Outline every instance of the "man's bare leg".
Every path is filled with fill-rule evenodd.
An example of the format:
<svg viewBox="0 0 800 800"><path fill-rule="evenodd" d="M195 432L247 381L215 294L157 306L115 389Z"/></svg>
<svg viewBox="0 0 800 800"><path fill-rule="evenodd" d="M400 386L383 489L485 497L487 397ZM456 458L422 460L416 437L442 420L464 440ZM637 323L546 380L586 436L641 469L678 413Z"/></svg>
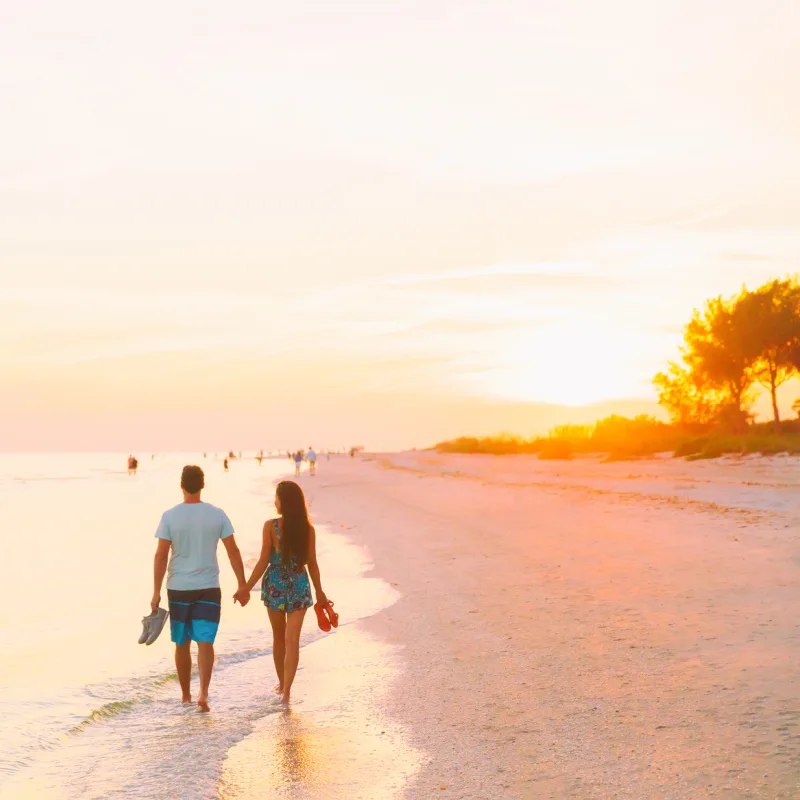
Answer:
<svg viewBox="0 0 800 800"><path fill-rule="evenodd" d="M190 686L192 665L190 647L190 641L188 640L182 645L176 645L175 654L175 663L182 694L182 703L191 703L192 699Z"/></svg>
<svg viewBox="0 0 800 800"><path fill-rule="evenodd" d="M286 645L286 651L284 665L284 673L283 692L281 698L281 703L289 704L292 685L295 677L299 661L299 641L306 609L302 609L288 614L287 619L285 639Z"/></svg>
<svg viewBox="0 0 800 800"><path fill-rule="evenodd" d="M278 679L278 684L274 690L275 694L283 695L284 679L284 666L286 650L286 642L285 638L286 630L286 613L268 609L268 613L273 633L273 658Z"/></svg>
<svg viewBox="0 0 800 800"><path fill-rule="evenodd" d="M198 706L200 710L205 712L209 711L208 700L209 687L214 665L214 648L212 644L205 642L198 642L198 666L200 682L200 686L198 700Z"/></svg>

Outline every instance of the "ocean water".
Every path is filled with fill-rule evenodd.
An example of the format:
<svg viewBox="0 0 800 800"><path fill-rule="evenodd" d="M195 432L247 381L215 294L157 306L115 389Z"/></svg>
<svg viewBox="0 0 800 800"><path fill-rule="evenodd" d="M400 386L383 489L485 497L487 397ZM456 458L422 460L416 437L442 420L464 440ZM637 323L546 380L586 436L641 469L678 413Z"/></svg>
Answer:
<svg viewBox="0 0 800 800"><path fill-rule="evenodd" d="M404 733L382 714L379 700L399 666L399 655L390 647L361 633L351 624L394 603L397 593L380 579L364 576L371 566L363 550L339 535L318 527L319 555L326 592L335 600L343 622L334 634L322 634L312 613L306 619L293 709L281 712L270 702L274 676L268 618L256 591L246 609L231 603L235 584L223 547L220 551L223 609L208 716L181 706L167 630L152 647L137 644L141 617L149 611L155 531L162 510L180 501L179 478L183 463L200 463L207 473L205 499L227 510L248 569L258 557L263 520L274 515L274 483L286 474L289 460L235 461L224 474L221 461L192 454L141 456L139 473L133 478L125 471L126 454L0 455L0 493L4 532L0 540L4 601L0 606L0 686L0 798L75 798L136 797L170 798L325 797L394 797L420 764Z"/></svg>

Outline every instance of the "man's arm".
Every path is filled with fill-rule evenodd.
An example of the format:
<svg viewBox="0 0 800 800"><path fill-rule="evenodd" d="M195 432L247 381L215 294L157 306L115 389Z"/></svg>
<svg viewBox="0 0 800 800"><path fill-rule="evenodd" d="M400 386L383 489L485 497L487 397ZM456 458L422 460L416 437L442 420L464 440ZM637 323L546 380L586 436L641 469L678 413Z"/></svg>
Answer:
<svg viewBox="0 0 800 800"><path fill-rule="evenodd" d="M151 609L154 613L158 610L161 599L161 591L164 578L167 568L171 543L169 540L159 538L156 552L154 560L154 590L151 602Z"/></svg>
<svg viewBox="0 0 800 800"><path fill-rule="evenodd" d="M243 590L249 594L245 577L243 563L240 551L235 541L235 536L232 534L222 539L231 565L238 582L237 594Z"/></svg>

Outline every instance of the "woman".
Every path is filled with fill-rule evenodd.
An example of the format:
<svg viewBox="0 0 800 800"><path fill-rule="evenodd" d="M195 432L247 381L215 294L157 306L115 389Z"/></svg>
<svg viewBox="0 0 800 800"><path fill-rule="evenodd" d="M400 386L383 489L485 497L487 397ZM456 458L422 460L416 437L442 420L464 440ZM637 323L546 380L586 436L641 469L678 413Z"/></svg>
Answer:
<svg viewBox="0 0 800 800"><path fill-rule="evenodd" d="M263 574L262 600L267 607L273 634L273 657L279 682L275 689L283 704L289 704L292 686L298 666L300 634L307 609L313 605L309 580L313 583L317 602L325 606L328 601L322 588L316 554L315 531L309 520L303 493L300 487L292 481L283 481L276 486L275 506L280 518L267 521L264 525L261 555L242 593L247 596Z"/></svg>
<svg viewBox="0 0 800 800"><path fill-rule="evenodd" d="M295 476L299 476L301 471L301 467L303 458L302 452L298 450L294 455L295 467Z"/></svg>

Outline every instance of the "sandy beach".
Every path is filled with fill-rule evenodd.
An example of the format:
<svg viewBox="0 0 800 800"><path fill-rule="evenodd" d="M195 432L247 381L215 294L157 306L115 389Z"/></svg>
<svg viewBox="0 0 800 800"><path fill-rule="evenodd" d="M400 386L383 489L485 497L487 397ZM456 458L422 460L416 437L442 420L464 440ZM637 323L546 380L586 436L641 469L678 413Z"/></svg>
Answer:
<svg viewBox="0 0 800 800"><path fill-rule="evenodd" d="M797 599L800 460L786 457L729 459L690 463L673 458L602 464L598 458L549 463L530 457L442 456L423 452L321 459L316 477L300 476L318 532L323 581L341 616L340 630L326 635L307 619L292 710L280 714L270 700L274 677L268 621L260 601L234 608L230 570L222 568L224 607L209 716L181 708L168 639L140 648L136 623L147 598L154 521L175 496L175 480L185 456L176 454L147 463L135 479L113 469L119 460L70 455L55 460L7 458L0 466L4 511L19 536L3 541L3 563L18 565L6 577L10 596L24 597L33 574L48 574L49 594L36 595L0 619L3 634L0 796L10 800L126 797L243 800L265 796L290 800L365 800L597 798L797 798L800 770ZM209 499L229 510L248 566L258 558L262 520L272 515L273 484L292 468L281 459L258 465L251 458L223 473L220 461L207 461ZM75 587L72 576L82 571L93 578Z"/></svg>
<svg viewBox="0 0 800 800"><path fill-rule="evenodd" d="M795 604L800 581L797 533L800 460L776 457L690 463L669 459L602 464L595 460L549 463L526 457L444 456L414 453L322 461L317 478L302 478L315 520L367 547L377 574L401 592L399 602L355 626L400 649L402 665L381 703L382 710L405 729L422 765L404 794L409 798L582 798L797 797L800 790L800 745L797 655L800 649Z"/></svg>

